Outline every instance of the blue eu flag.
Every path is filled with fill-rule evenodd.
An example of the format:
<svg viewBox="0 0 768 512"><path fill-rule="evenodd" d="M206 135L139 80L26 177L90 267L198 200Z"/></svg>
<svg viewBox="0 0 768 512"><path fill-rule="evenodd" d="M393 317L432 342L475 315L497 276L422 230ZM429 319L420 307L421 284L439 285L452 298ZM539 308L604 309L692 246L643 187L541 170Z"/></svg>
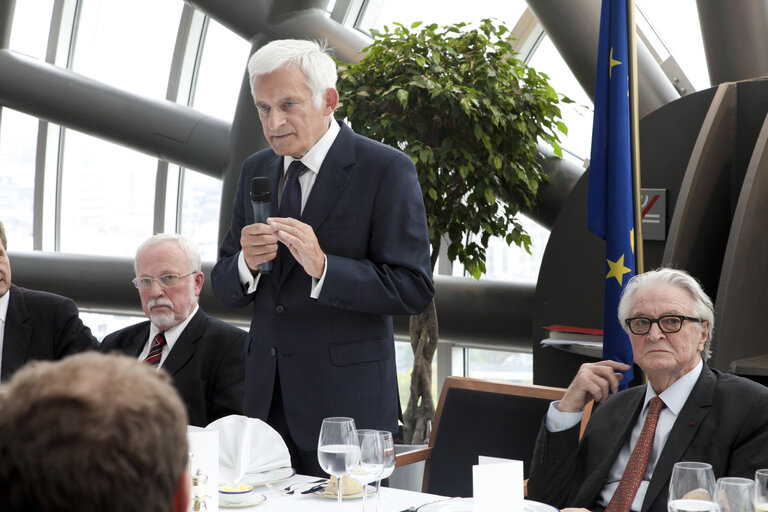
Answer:
<svg viewBox="0 0 768 512"><path fill-rule="evenodd" d="M603 358L633 364L633 357L631 345L617 318L617 307L623 288L635 273L633 199L630 130L627 6L625 0L603 0L600 26L590 170L588 202L588 229L606 241L606 250L603 340ZM631 368L621 381L621 389L625 388L634 376Z"/></svg>

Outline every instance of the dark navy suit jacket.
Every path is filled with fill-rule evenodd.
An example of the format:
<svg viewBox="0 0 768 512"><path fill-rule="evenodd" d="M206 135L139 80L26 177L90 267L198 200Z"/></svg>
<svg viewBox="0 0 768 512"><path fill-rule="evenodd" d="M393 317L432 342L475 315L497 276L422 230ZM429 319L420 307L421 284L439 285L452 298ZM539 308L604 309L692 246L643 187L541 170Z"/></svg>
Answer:
<svg viewBox="0 0 768 512"><path fill-rule="evenodd" d="M98 349L98 341L80 319L78 309L74 301L69 298L47 292L22 288L11 284L3 341L0 380L6 381L25 363L32 360L57 360L67 355L91 349Z"/></svg>
<svg viewBox="0 0 768 512"><path fill-rule="evenodd" d="M277 371L279 376L284 408L292 438L301 450L315 450L322 418L332 416L351 416L359 428L396 430L398 406L392 316L398 314L418 314L426 308L434 295L426 218L420 187L412 160L402 152L356 134L344 123L321 167L300 220L312 227L327 258L327 272L319 299L310 298L311 278L294 259L285 269L275 258L273 273L262 275L256 291L246 296L237 269L241 229L254 222L248 187L253 176L270 177L273 198L277 197L284 160L269 148L253 155L244 162L233 210L232 224L221 245L219 259L212 272L212 286L217 297L228 307L243 307L252 303L253 316L247 345L245 415L267 420ZM277 217L277 201L272 200L273 215Z"/></svg>
<svg viewBox="0 0 768 512"><path fill-rule="evenodd" d="M653 472L642 506L642 512L666 512L669 482L674 463L680 461L703 461L711 464L716 478L727 476L738 476L752 479L756 469L768 468L768 388L743 378L711 369L705 364L699 378L675 422ZM596 502L620 450L627 440L640 412L645 394L645 385L619 392L597 407L589 420L582 439L578 440L579 425L562 432L549 433L543 423L535 446L528 488L528 497L560 508L567 507L596 508Z"/></svg>
<svg viewBox="0 0 768 512"><path fill-rule="evenodd" d="M233 414L242 414L244 375L244 345L247 334L244 330L207 316L200 307L179 337L161 367L171 375L174 385L186 406L189 417L189 424L202 427L221 417ZM145 321L119 330L106 336L101 347L104 352L119 350L131 356L138 357L149 337L150 321Z"/></svg>

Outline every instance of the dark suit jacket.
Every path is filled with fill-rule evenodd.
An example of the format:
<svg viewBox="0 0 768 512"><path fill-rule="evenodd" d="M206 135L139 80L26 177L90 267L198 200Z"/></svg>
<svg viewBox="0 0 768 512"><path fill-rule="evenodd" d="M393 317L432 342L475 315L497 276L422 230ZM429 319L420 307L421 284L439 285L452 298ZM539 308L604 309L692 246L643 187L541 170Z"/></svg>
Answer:
<svg viewBox="0 0 768 512"><path fill-rule="evenodd" d="M161 367L171 375L174 385L186 406L189 417L189 424L202 427L221 417L233 414L242 414L244 375L244 345L247 333L243 330L214 318L208 317L200 307L177 340ZM103 352L119 350L131 356L138 357L149 337L150 321L146 321L119 330L106 336L101 347Z"/></svg>
<svg viewBox="0 0 768 512"><path fill-rule="evenodd" d="M705 364L698 380L674 424L654 470L642 507L642 512L666 512L669 481L674 463L680 461L703 461L711 464L716 478L731 476L753 478L756 469L768 467L768 388L743 378L713 370ZM640 412L645 392L645 385L619 392L596 408L588 423L582 441L578 441L579 425L563 432L549 433L543 423L536 443L528 487L528 496L532 499L549 503L559 508L567 506L593 508L605 483L607 475L621 448L627 440Z"/></svg>
<svg viewBox="0 0 768 512"><path fill-rule="evenodd" d="M80 319L78 309L74 301L66 297L46 292L28 289L11 285L4 335L0 373L0 380L6 381L25 363L32 360L57 360L67 355L91 349L98 349L98 341Z"/></svg>
<svg viewBox="0 0 768 512"><path fill-rule="evenodd" d="M392 314L420 314L435 294L432 282L426 217L420 188L412 160L401 152L356 134L344 124L322 165L300 220L312 227L327 258L327 272L319 299L310 299L311 279L294 260L283 269L276 257L272 274L263 274L255 293L246 296L238 276L237 263L241 228L255 222L249 197L249 184L254 176L270 177L273 198L277 197L284 160L269 148L249 157L244 163L233 210L232 224L220 248L219 260L212 271L212 287L218 298L228 307L243 307L253 302L253 315L247 347L245 414L267 421L277 371L279 376L286 417L293 440L301 450L315 450L322 418L332 416L353 416L359 428L396 429L398 409ZM277 201L272 202L272 214L277 216Z"/></svg>

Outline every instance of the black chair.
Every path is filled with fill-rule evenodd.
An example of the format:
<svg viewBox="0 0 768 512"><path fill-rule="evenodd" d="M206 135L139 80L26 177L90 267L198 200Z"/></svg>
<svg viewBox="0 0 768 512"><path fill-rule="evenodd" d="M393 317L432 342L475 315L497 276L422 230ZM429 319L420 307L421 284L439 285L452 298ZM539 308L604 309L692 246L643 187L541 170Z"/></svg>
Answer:
<svg viewBox="0 0 768 512"><path fill-rule="evenodd" d="M562 388L532 385L516 385L459 377L447 377L435 413L432 432L426 448L400 454L397 458L397 467L424 460L425 467L422 492L447 496L472 497L472 466L478 463L478 455L492 456L524 461L524 479L528 477L534 444L539 428L551 401L560 399L566 390Z"/></svg>

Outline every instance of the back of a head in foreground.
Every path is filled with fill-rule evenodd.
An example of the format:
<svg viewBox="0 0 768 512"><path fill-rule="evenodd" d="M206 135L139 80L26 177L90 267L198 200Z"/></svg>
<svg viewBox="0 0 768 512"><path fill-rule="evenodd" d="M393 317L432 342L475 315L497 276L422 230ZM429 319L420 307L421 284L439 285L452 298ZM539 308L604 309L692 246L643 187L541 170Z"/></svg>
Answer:
<svg viewBox="0 0 768 512"><path fill-rule="evenodd" d="M0 494L5 512L97 511L124 512L169 512L179 505L185 491L177 495L186 478L188 451L186 432L186 411L167 374L140 363L136 359L121 355L86 352L55 362L33 362L18 371L0 393Z"/></svg>

